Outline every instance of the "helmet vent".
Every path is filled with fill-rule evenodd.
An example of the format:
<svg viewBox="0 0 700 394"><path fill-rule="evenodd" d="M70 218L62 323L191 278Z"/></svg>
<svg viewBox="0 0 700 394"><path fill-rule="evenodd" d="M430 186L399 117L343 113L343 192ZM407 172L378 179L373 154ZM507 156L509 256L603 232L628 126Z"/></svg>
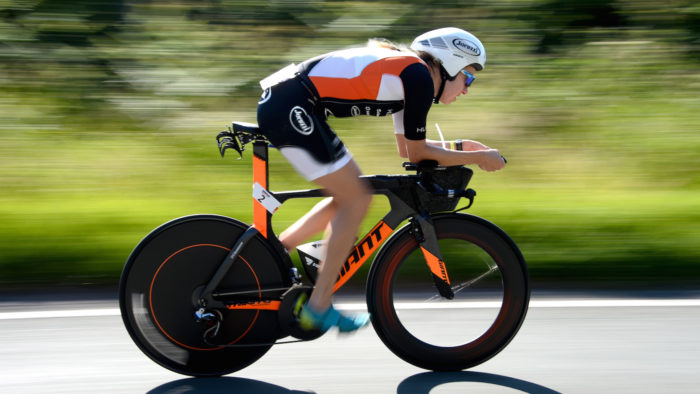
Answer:
<svg viewBox="0 0 700 394"><path fill-rule="evenodd" d="M444 40L440 37L430 38L430 45L433 47L445 49L449 48L448 47Z"/></svg>

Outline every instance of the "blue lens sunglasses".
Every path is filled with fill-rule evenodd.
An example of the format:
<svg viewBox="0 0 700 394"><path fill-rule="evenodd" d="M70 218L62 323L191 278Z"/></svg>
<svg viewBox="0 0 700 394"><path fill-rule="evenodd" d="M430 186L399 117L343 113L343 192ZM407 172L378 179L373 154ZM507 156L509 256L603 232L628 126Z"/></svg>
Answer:
<svg viewBox="0 0 700 394"><path fill-rule="evenodd" d="M475 76L468 72L464 70L460 70L462 74L464 74L466 77L465 84L468 88L471 85L476 78Z"/></svg>

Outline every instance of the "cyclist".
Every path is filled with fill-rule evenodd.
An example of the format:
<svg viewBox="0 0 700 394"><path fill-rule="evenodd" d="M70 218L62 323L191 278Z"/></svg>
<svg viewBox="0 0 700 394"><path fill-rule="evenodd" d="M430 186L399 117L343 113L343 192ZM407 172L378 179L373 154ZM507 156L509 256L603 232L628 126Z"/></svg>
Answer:
<svg viewBox="0 0 700 394"><path fill-rule="evenodd" d="M297 66L292 64L261 81L263 92L258 104L258 121L261 131L303 177L320 185L330 197L320 202L298 221L280 234L281 241L289 252L313 235L325 230L325 252L313 292L301 311L300 323L303 328L326 330L335 326L342 332L355 330L367 324L370 317L366 314L347 316L339 313L332 305L332 295L335 281L348 255L371 200L369 188L360 177L360 168L326 121L329 116L344 117L361 115L380 116L392 115L399 155L413 162L430 159L447 166L473 164L487 171L503 169L505 163L498 151L475 141L450 141L446 148L440 141L426 140L426 118L432 103L449 104L462 94L466 94L476 71L483 70L486 58L484 47L478 38L466 31L456 28L442 28L419 35L408 48L400 48L386 41L373 40L365 47L341 50L310 59Z"/></svg>

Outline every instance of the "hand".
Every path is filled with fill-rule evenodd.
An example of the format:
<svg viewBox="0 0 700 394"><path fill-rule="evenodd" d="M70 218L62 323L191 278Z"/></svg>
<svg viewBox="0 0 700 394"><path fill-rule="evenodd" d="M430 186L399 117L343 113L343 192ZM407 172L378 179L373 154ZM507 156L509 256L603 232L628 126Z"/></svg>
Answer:
<svg viewBox="0 0 700 394"><path fill-rule="evenodd" d="M481 154L480 161L478 164L481 169L485 171L494 171L502 169L505 165L505 161L497 149L490 149L486 150L479 151Z"/></svg>
<svg viewBox="0 0 700 394"><path fill-rule="evenodd" d="M489 147L477 141L469 140L463 140L462 143L462 150L465 151L473 151L486 150L490 149Z"/></svg>

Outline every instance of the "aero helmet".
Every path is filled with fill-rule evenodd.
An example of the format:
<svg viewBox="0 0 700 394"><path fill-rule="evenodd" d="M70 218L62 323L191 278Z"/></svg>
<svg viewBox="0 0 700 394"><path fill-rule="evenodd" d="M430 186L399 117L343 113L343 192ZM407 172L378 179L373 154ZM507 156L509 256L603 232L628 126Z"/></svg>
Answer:
<svg viewBox="0 0 700 394"><path fill-rule="evenodd" d="M450 79L454 78L460 70L467 66L472 65L479 71L483 69L486 61L486 52L484 47L480 40L472 34L464 30L452 27L433 30L416 37L410 47L413 51L424 51L441 61L443 67L447 73Z"/></svg>

